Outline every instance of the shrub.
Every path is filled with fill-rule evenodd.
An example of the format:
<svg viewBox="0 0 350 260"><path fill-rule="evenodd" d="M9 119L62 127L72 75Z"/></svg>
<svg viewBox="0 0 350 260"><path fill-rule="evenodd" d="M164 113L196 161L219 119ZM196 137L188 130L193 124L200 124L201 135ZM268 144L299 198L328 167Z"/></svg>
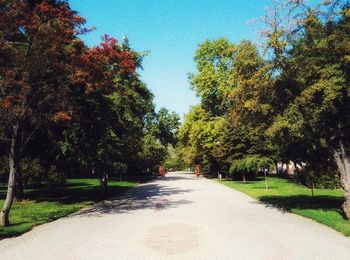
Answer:
<svg viewBox="0 0 350 260"><path fill-rule="evenodd" d="M229 171L230 174L233 179L237 178L237 175L242 177L242 174L246 174L246 177L250 178L255 176L256 173L260 170L269 170L274 165L273 161L269 158L265 157L253 156L248 156L242 159L234 160L231 164Z"/></svg>
<svg viewBox="0 0 350 260"><path fill-rule="evenodd" d="M49 168L49 170L47 172L47 176L46 183L49 185L61 185L65 184L66 180L66 175L58 170L56 166L55 165L51 165Z"/></svg>
<svg viewBox="0 0 350 260"><path fill-rule="evenodd" d="M307 187L312 188L313 184L315 188L322 188L331 189L340 188L341 186L339 175L339 174L335 168L331 167L327 167L316 170L315 167L309 166L310 167L306 167L302 170L298 171L295 172L294 177L294 181L299 184L303 185Z"/></svg>
<svg viewBox="0 0 350 260"><path fill-rule="evenodd" d="M20 167L21 167L23 185L28 185L45 184L52 185L63 185L66 181L66 175L58 170L55 165L46 166L40 159L36 158L25 157L21 161Z"/></svg>
<svg viewBox="0 0 350 260"><path fill-rule="evenodd" d="M6 183L5 182L7 181L8 175L8 161L6 157L5 156L1 156L0 159L0 182Z"/></svg>
<svg viewBox="0 0 350 260"><path fill-rule="evenodd" d="M44 176L45 170L40 161L38 158L34 158L26 157L21 160L20 166L22 175L22 178L23 184L27 185L36 184L41 184Z"/></svg>

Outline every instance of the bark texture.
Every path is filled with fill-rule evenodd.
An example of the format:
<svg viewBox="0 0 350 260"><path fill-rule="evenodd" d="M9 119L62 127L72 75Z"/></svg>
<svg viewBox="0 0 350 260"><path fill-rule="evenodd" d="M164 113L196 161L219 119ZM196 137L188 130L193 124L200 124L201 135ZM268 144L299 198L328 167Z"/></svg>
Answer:
<svg viewBox="0 0 350 260"><path fill-rule="evenodd" d="M246 182L246 178L245 171L243 171L243 177L242 175L243 179L243 183L245 184Z"/></svg>
<svg viewBox="0 0 350 260"><path fill-rule="evenodd" d="M265 188L267 191L268 187L268 180L267 173L264 168L265 185Z"/></svg>
<svg viewBox="0 0 350 260"><path fill-rule="evenodd" d="M18 126L14 126L13 128L14 134L13 132L13 137L11 141L11 146L9 156L9 175L6 198L4 205L1 211L0 220L0 226L8 226L10 225L9 216L10 210L12 206L14 200L16 189L16 179L18 175L18 168L19 164L18 157L18 139L17 141L18 133Z"/></svg>
<svg viewBox="0 0 350 260"><path fill-rule="evenodd" d="M350 219L350 158L349 154L347 154L342 141L340 139L339 144L339 149L334 149L333 152L334 159L337 165L340 175L341 183L344 190L344 198L343 209L344 213L348 219L349 221Z"/></svg>

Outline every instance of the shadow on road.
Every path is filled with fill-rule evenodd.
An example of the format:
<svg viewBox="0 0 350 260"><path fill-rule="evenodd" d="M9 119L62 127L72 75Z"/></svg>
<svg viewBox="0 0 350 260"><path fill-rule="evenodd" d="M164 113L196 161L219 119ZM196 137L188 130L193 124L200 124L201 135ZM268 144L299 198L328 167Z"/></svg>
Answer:
<svg viewBox="0 0 350 260"><path fill-rule="evenodd" d="M133 214L134 211L139 210L146 209L163 210L173 208L192 203L192 201L183 199L175 200L169 198L170 196L180 194L192 192L194 190L188 189L172 188L168 187L155 183L150 183L135 188L127 192L122 196L118 198L113 199L100 202L96 204L90 208L84 209L72 215L73 216L99 216L102 214L119 214L126 213ZM182 178L180 177L174 176L173 178Z"/></svg>
<svg viewBox="0 0 350 260"><path fill-rule="evenodd" d="M190 175L190 173L187 177L187 175L183 176L172 176L171 174L167 174L164 178L160 177L159 178L160 180L165 181L172 181L181 180L192 181L196 181L199 179L196 177L193 176L195 175Z"/></svg>

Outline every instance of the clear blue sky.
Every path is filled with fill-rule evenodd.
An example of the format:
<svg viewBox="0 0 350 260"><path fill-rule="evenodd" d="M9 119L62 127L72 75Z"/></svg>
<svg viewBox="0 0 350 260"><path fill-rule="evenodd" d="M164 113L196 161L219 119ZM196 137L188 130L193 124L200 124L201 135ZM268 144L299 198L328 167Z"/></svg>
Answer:
<svg viewBox="0 0 350 260"><path fill-rule="evenodd" d="M121 40L123 35L127 35L132 48L139 51L144 50L150 50L151 54L145 58L143 65L144 71L140 72L142 79L146 83L155 96L155 101L157 109L163 106L171 110L178 112L181 116L189 110L190 106L197 103L198 99L188 83L187 76L189 72L195 72L193 57L198 44L207 39L213 39L223 36L234 42L238 42L243 39L257 40L257 36L252 25L247 23L251 19L264 15L264 7L270 5L270 0L130 0L110 0L106 1L96 0L70 0L71 7L88 20L87 26L95 26L96 30L83 37L89 45L97 45L100 41L100 36L106 33Z"/></svg>

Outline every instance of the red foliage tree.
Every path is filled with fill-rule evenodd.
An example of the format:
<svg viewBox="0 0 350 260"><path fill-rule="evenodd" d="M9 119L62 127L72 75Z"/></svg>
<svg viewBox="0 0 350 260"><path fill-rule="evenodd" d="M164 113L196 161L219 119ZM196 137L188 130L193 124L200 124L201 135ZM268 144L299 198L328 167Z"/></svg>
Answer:
<svg viewBox="0 0 350 260"><path fill-rule="evenodd" d="M66 1L54 0L22 0L14 1L6 0L0 2L0 119L3 129L1 138L9 143L9 178L6 199L0 215L0 226L9 226L9 212L14 199L16 182L20 177L19 164L23 150L33 135L37 128L51 121L69 121L73 119L71 96L75 88L81 88L87 93L103 88L108 88L113 85L113 80L116 73L131 74L135 68L135 59L132 53L121 48L116 39L104 35L102 45L92 48L87 48L77 35L89 31L83 27L85 19L72 10Z"/></svg>

